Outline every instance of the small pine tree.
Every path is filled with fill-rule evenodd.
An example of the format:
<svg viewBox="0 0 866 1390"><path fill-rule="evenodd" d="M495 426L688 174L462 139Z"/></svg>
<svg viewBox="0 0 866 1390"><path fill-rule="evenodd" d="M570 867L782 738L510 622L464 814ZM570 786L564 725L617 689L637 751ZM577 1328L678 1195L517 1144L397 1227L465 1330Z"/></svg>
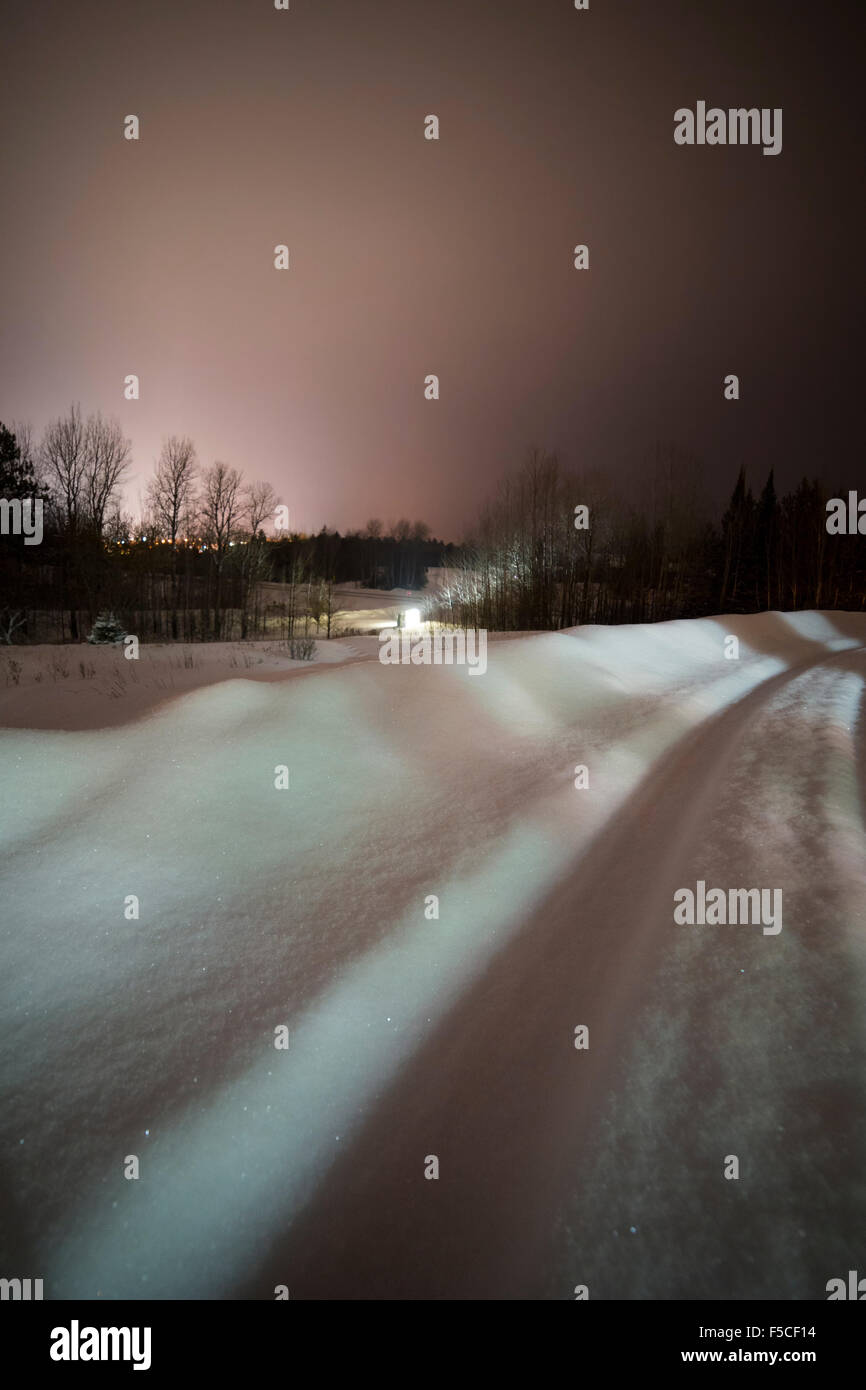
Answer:
<svg viewBox="0 0 866 1390"><path fill-rule="evenodd" d="M0 421L0 496L8 498L34 498L37 494L37 486L31 461L24 457L15 435Z"/></svg>
<svg viewBox="0 0 866 1390"><path fill-rule="evenodd" d="M93 644L117 644L122 642L127 634L125 630L113 613L103 613L99 614L94 623L92 631L86 640Z"/></svg>

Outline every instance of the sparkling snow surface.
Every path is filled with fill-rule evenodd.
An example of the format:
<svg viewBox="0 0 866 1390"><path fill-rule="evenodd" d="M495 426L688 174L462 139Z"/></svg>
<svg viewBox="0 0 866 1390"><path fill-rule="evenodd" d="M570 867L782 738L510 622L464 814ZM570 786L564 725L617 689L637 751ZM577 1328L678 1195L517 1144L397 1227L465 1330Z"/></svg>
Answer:
<svg viewBox="0 0 866 1390"><path fill-rule="evenodd" d="M46 1298L272 1298L279 1283L295 1298L571 1298L578 1283L594 1298L825 1298L825 1283L866 1260L866 865L863 697L866 615L803 613L686 621L491 640L486 674L470 678L466 669L380 665L373 637L321 645L313 667L271 659L240 670L211 647L169 680L148 647L122 692L102 680L33 683L39 649L15 649L24 673L0 693L3 851L0 977L2 1276L44 1277ZM672 894L703 879L708 886L783 889L784 930L765 936L759 925L675 926ZM740 636L740 660L724 659L725 635ZM589 1026L589 1050L574 1048L577 1025ZM739 1157L739 1180L724 1179L727 1155ZM276 766L289 767L289 790L274 788ZM124 1178L126 1156L139 1157L140 1178ZM588 766L589 789L574 788L576 765ZM278 1025L289 1026L289 1050L274 1048ZM129 894L140 900L138 921L123 916ZM439 1158L439 1180L424 1178L429 1155ZM425 918L425 899L436 894L439 920ZM91 650L66 648L73 666Z"/></svg>

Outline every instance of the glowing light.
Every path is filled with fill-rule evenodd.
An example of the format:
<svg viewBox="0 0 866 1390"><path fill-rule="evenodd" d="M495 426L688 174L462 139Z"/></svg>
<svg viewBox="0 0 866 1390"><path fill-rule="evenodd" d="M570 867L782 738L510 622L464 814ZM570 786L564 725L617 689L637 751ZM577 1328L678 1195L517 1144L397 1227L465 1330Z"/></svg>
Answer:
<svg viewBox="0 0 866 1390"><path fill-rule="evenodd" d="M417 608L411 608L404 611L404 627L407 629L418 629L421 625L421 611Z"/></svg>

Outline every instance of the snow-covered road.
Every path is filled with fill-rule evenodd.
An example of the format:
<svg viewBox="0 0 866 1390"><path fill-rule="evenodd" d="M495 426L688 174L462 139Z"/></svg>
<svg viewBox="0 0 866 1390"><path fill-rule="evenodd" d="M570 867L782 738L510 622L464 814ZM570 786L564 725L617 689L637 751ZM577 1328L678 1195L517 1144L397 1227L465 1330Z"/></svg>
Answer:
<svg viewBox="0 0 866 1390"><path fill-rule="evenodd" d="M182 695L131 723L88 732L3 730L2 1154L4 1275L44 1277L46 1297L270 1297L285 1284L293 1297L568 1298L583 1284L592 1298L824 1298L826 1281L866 1261L866 863L863 700L866 616L771 614L535 636L491 644L483 679L452 668L381 666L374 657L266 682L238 678ZM782 890L784 926L675 924L674 893L697 886ZM276 765L290 768L289 790L274 788ZM124 1178L126 1156L139 1157L140 1178ZM273 1046L278 1025L289 1026L289 1050ZM725 658L727 635L740 637L739 659ZM589 1048L574 1048L577 1026L589 1027ZM123 903L135 894L140 916L127 921ZM575 788L575 766L588 768L589 787Z"/></svg>

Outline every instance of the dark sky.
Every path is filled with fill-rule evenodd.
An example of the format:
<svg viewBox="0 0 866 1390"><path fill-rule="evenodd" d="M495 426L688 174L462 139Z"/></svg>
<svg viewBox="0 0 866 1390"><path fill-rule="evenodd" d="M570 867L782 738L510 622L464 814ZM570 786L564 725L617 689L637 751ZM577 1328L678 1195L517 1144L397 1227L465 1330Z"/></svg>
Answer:
<svg viewBox="0 0 866 1390"><path fill-rule="evenodd" d="M0 419L30 419L36 431L71 402L118 415L134 446L133 508L165 434L191 434L205 463L220 458L276 485L297 527L362 525L369 516L425 518L438 534L458 537L501 476L537 444L624 482L638 477L657 438L699 454L714 494L726 498L741 461L758 488L772 465L783 487L809 472L858 486L862 384L862 41L857 6L694 0L593 0L583 13L569 0L293 0L287 13L265 0L42 0L5 5L1 183L3 211ZM696 104L783 108L783 153L769 158L757 147L677 147L673 111ZM123 376L140 375L141 400L123 401ZM740 375L741 401L723 400L723 376ZM572 247L590 245L590 272L573 269ZM288 243L291 270L273 269L273 246ZM122 138L128 112L142 120L138 144ZM422 138L427 113L440 117L439 143ZM424 400L426 374L440 375L441 400Z"/></svg>

